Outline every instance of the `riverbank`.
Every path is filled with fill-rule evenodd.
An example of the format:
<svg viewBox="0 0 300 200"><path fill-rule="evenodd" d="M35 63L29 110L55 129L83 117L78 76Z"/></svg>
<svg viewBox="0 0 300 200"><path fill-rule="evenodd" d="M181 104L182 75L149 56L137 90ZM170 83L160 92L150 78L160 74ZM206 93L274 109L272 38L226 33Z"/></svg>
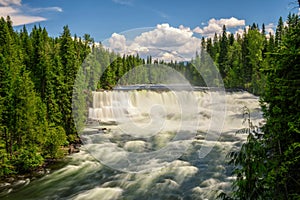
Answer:
<svg viewBox="0 0 300 200"><path fill-rule="evenodd" d="M17 190L27 185L31 182L37 179L39 179L49 174L66 166L68 163L71 154L80 152L79 147L80 149L81 143L82 142L75 142L69 145L69 147L62 147L62 150L64 155L62 158L52 159L47 159L45 160L43 165L26 173L17 174L13 174L6 176L0 178L0 197L3 196L7 195L9 193L13 190Z"/></svg>

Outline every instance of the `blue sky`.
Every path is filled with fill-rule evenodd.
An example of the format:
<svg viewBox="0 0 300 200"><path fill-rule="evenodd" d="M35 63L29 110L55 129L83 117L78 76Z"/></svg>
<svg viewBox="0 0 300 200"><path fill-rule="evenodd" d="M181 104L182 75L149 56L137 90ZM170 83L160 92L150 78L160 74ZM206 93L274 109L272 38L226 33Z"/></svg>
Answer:
<svg viewBox="0 0 300 200"><path fill-rule="evenodd" d="M191 39L191 43L198 45L199 40L194 39L203 36L211 36L216 32L220 33L222 25L225 24L230 32L241 32L248 25L254 22L260 24L265 23L267 30L272 32L275 28L278 20L281 15L285 19L289 12L299 12L296 8L295 0L194 0L175 0L171 1L161 0L53 0L0 0L0 16L5 16L10 15L17 30L25 23L30 31L34 24L39 24L47 29L50 36L60 36L64 25L68 25L72 33L81 36L86 33L90 34L96 41L102 41L106 39L113 46L120 49L127 42L128 38L118 33L132 29L147 27L153 27L158 31L146 34L142 37L138 38L140 48L142 43L149 45L146 40L152 40L157 42L156 46L168 45L166 41L170 43L179 43L187 38ZM183 53L183 49L190 48L191 45L182 47L181 53Z"/></svg>
<svg viewBox="0 0 300 200"><path fill-rule="evenodd" d="M252 24L252 22L270 24L276 24L280 15L286 17L290 11L295 12L294 5L291 5L292 0L216 0L186 0L182 1L176 0L171 1L161 0L87 0L11 0L0 0L0 15L5 16L6 14L15 15L23 15L24 23L28 23L25 17L34 17L32 21L46 27L50 35L57 36L60 34L64 25L69 25L71 31L79 36L89 32L96 40L101 41L111 36L114 32L118 33L130 29L144 27L153 27L158 24L167 23L173 27L178 27L181 25L193 29L197 27L205 27L210 19L214 18L217 19L234 17L240 20L245 20L246 25ZM11 8L18 10L19 13L8 13ZM14 24L19 24L23 21L19 21Z"/></svg>

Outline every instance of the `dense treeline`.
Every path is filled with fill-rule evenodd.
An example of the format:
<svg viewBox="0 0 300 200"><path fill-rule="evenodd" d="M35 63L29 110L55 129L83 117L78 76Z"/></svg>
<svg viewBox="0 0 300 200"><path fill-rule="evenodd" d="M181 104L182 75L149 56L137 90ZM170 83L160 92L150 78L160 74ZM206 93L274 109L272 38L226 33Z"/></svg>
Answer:
<svg viewBox="0 0 300 200"><path fill-rule="evenodd" d="M151 84L168 83L167 79L161 77L167 77L161 73L173 72L184 76L192 85L207 86L197 69L194 61L188 62L171 62L167 63L162 60L152 60L152 56L149 56L145 59L140 58L139 55L125 55L121 56L108 51L101 46L94 48L92 48L91 53L86 59L82 66L83 66L83 73L85 77L86 87L87 88L92 91L98 89L111 89L117 85ZM169 83L172 83L171 76ZM198 66L203 64L199 62Z"/></svg>
<svg viewBox="0 0 300 200"><path fill-rule="evenodd" d="M75 123L79 128L84 119L80 116L73 119L72 105L79 111L75 114L85 116L87 108L82 106L89 96L89 92L99 89L111 89L117 84L152 84L159 83L162 71L160 66L166 65L183 74L193 85L206 86L215 86L222 85L218 76L209 68L213 63L217 66L226 88L241 88L261 96L264 113L267 122L263 129L264 137L250 134L247 142L238 153L233 154L233 162L236 166L235 172L238 178L234 183L233 197L240 199L279 199L298 197L300 148L299 139L300 109L299 101L300 59L299 55L300 43L300 32L299 17L295 15L289 15L286 26L280 17L275 35L265 32L264 24L260 30L258 25L254 24L244 31L242 35L228 34L224 25L222 35L217 35L213 38L202 38L202 51L195 54L195 58L188 62L180 62L172 61L168 63L158 60L152 60L151 56L144 59L136 55L119 55L106 49L101 45L96 45L87 33L82 39L76 36L72 37L69 28L65 26L61 35L56 38L49 37L45 28L35 26L29 34L25 26L19 33L13 30L12 23L9 18L0 20L0 177L9 174L27 172L43 164L45 159L62 157L63 153L61 147L78 139ZM127 72L134 69L134 73ZM251 126L248 130L255 130Z"/></svg>
<svg viewBox="0 0 300 200"><path fill-rule="evenodd" d="M11 174L28 172L42 165L46 159L50 159L62 157L64 153L62 147L79 140L77 129L83 121L87 110L84 106L88 96L78 92L75 83L83 78L82 84L91 91L98 89L110 89L115 86L119 78L123 76L126 72L146 62L137 56L128 55L122 57L103 48L102 44L96 45L90 35L86 34L82 38L71 35L69 28L65 26L61 35L56 38L49 37L45 28L35 26L29 34L25 26L19 32L14 31L11 19L0 18L0 162L0 177ZM94 55L98 56L95 60Z"/></svg>
<svg viewBox="0 0 300 200"><path fill-rule="evenodd" d="M223 27L223 31L221 35L215 34L214 38L207 38L206 40L202 39L202 46L208 53L214 61L218 68L224 82L225 88L240 88L255 94L260 94L263 90L265 82L265 77L261 70L265 67L269 65L269 55L274 49L275 45L279 42L279 38L277 36L280 32L276 32L276 37L270 33L266 33L264 24L262 25L262 29L260 30L258 25L254 24L244 29L244 34L228 34L225 25Z"/></svg>
<svg viewBox="0 0 300 200"><path fill-rule="evenodd" d="M4 17L0 19L0 161L0 177L12 173L23 173L42 165L45 159L62 157L63 153L60 147L77 139L76 132L72 118L72 109L71 105L73 87L76 74L78 69L86 55L89 53L88 40L82 40L79 38L72 38L68 26L64 27L63 32L59 38L50 38L45 28L35 26L29 35L25 27L19 32L14 31L9 16L5 21Z"/></svg>
<svg viewBox="0 0 300 200"><path fill-rule="evenodd" d="M240 88L261 96L261 101L266 123L262 128L263 134L258 131L258 127L252 124L249 111L244 112L248 117L249 127L246 132L250 133L247 141L239 151L231 153L231 162L235 167L234 173L237 178L233 184L233 191L230 198L224 194L219 196L228 199L299 199L300 170L300 120L299 111L300 61L300 24L298 15L289 15L285 26L283 20L280 16L275 35L266 32L263 24L261 30L257 24L247 27L242 35L228 34L224 25L222 35L217 35L213 38L202 38L201 52L196 54L194 59L189 62L172 62L168 63L158 60L153 60L149 56L145 61L137 56L130 55L122 57L109 52L101 48L92 49L93 55L84 65L84 74L94 78L88 79L93 81L88 83L91 90L102 88L110 89L118 83L122 84L159 83L160 66L166 65L183 74L192 84L202 86L217 86L221 85L217 76L210 67L214 64L217 66L226 88ZM95 74L103 73L99 82ZM135 68L133 73L125 73ZM139 70L138 65L146 66ZM98 66L92 70L91 66ZM126 78L120 80L121 76Z"/></svg>
<svg viewBox="0 0 300 200"><path fill-rule="evenodd" d="M265 86L264 91L261 95L261 101L264 117L266 121L262 128L262 132L260 132L257 126L251 123L251 119L249 111L246 112L249 125L246 132L250 133L249 134L247 141L239 151L230 153L231 162L235 167L234 173L237 177L233 184L233 190L232 197L223 194L219 195L225 199L300 199L300 17L294 14L289 16L284 27L281 17L277 28L275 44L272 52L266 55L269 60L269 64L261 69L265 77Z"/></svg>
<svg viewBox="0 0 300 200"><path fill-rule="evenodd" d="M223 27L223 32L219 35L215 34L214 38L202 38L201 47L201 51L196 53L194 58L191 61L181 62L172 61L167 63L162 60L152 60L151 56L144 60L138 57L131 56L132 59L126 59L125 56L121 57L116 57L112 61L111 66L108 67L101 78L101 82L107 85L97 85L101 88L107 89L112 87L117 83L118 79L124 75L127 71L141 64L164 64L183 74L190 83L194 85L203 86L212 85L217 86L223 83L218 83L219 78L213 73L213 65L216 65L226 88L238 88L243 89L258 95L263 92L266 80L265 74L261 71L271 64L270 55L280 43L284 27L282 18L280 18L275 35L271 33L267 33L263 23L261 30L257 24L245 28L244 33L235 35L227 32L225 24ZM140 75L136 76L136 80L130 79L132 83L139 83L139 79L143 79L145 83L155 83L155 81L150 81L151 74L150 70L139 70ZM159 73L152 72L154 78ZM206 82L211 80L211 84ZM101 67L106 66L102 63ZM96 59L100 64L100 60Z"/></svg>

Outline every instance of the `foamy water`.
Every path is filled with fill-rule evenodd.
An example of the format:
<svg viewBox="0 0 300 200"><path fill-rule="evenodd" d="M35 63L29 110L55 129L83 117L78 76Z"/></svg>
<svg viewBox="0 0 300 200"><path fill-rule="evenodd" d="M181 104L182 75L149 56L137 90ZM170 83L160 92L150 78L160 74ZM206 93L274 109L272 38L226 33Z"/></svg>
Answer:
<svg viewBox="0 0 300 200"><path fill-rule="evenodd" d="M131 91L127 93L121 90L118 95L113 92L95 92L93 105L89 111L89 118L96 120L101 120L102 124L95 126L89 126L82 134L82 138L85 143L80 153L70 156L71 161L64 167L38 180L33 181L24 187L7 195L4 199L132 199L214 199L219 191L230 191L231 182L234 178L231 174L231 168L225 163L225 156L233 148L238 148L244 141L247 135L236 135L235 131L246 126L242 124L243 119L242 110L243 106L247 106L250 110L253 123L258 124L262 119L258 98L246 92L226 93L226 114L215 121L221 120L224 116L224 124L219 124L220 127L212 127L213 112L221 113L222 105L212 105L211 94L199 91L190 94L186 93L178 98L170 92L140 91ZM207 131L216 132L222 126L221 135L208 135ZM211 151L202 158L201 150L205 147ZM98 131L99 128L108 128L107 132ZM136 127L140 131L133 130L131 135L131 129ZM146 129L145 136L140 132ZM220 110L211 110L220 106ZM188 112L182 112L184 108ZM115 122L111 125L105 124Z"/></svg>

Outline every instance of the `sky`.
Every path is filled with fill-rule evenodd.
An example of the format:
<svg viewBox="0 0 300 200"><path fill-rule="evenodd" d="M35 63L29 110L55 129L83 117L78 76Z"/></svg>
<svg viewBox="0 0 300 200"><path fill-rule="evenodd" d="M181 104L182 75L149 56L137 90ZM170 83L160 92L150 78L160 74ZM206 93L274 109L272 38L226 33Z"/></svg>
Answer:
<svg viewBox="0 0 300 200"><path fill-rule="evenodd" d="M136 0L36 0L0 0L0 16L6 17L9 14L17 31L25 24L29 30L35 25L39 25L46 28L50 36L57 37L62 33L63 26L68 25L72 33L78 36L82 36L86 33L91 35L96 41L106 43L117 50L130 52L137 49L141 51L145 50L145 46L153 48L166 47L166 51L174 50L173 53L179 53L184 56L188 55L186 48L194 51L193 47L199 46L201 36L210 37L216 32L221 33L224 23L229 31L234 33L240 32L247 26L254 22L260 25L264 23L268 32L273 32L280 16L285 19L290 12L299 12L294 0L221 0ZM132 42L128 43L131 34Z"/></svg>

